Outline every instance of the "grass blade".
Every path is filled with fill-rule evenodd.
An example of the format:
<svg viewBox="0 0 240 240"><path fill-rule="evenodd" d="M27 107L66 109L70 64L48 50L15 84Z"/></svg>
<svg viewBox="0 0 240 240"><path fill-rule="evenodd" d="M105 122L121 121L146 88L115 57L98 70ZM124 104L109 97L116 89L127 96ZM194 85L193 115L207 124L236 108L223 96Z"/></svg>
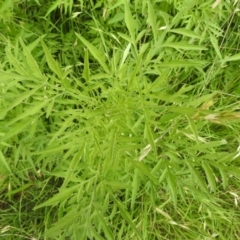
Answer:
<svg viewBox="0 0 240 240"><path fill-rule="evenodd" d="M129 214L124 208L122 205L122 203L117 200L111 192L111 196L114 202L115 202L119 209L122 216L126 221L132 228L140 240L142 240L143 239L141 235L133 222Z"/></svg>
<svg viewBox="0 0 240 240"><path fill-rule="evenodd" d="M165 43L159 45L159 47L166 47L175 48L177 50L181 49L186 50L200 50L200 51L204 50L208 50L209 49L205 47L200 45L189 44L189 43L183 41L181 42Z"/></svg>
<svg viewBox="0 0 240 240"><path fill-rule="evenodd" d="M101 52L94 46L79 34L77 33L75 33L76 35L83 43L88 49L92 55L98 62L108 74L109 70L109 69L105 62L106 61L104 55L105 54Z"/></svg>
<svg viewBox="0 0 240 240"><path fill-rule="evenodd" d="M239 54L235 54L235 55L228 57L224 57L226 58L222 59L222 62L236 61L240 60L240 52Z"/></svg>
<svg viewBox="0 0 240 240"><path fill-rule="evenodd" d="M216 186L216 182L213 174L214 172L211 168L206 162L202 161L202 166L205 172L208 182L212 192L215 192L217 188Z"/></svg>
<svg viewBox="0 0 240 240"><path fill-rule="evenodd" d="M183 28L179 28L175 29L171 29L170 32L171 32L183 35L184 36L192 38L202 39L202 36L201 36L190 30Z"/></svg>
<svg viewBox="0 0 240 240"><path fill-rule="evenodd" d="M51 54L47 46L46 45L42 39L41 42L46 58L49 68L61 79L63 78L63 74L64 75L62 70L59 65L54 59Z"/></svg>
<svg viewBox="0 0 240 240"><path fill-rule="evenodd" d="M20 43L23 49L23 52L26 58L28 65L30 69L30 71L33 75L34 76L40 79L44 79L44 76L43 76L41 71L36 61L32 55L30 51L26 46L21 38L20 39Z"/></svg>
<svg viewBox="0 0 240 240"><path fill-rule="evenodd" d="M69 198L73 192L79 188L80 184L73 186L72 187L63 189L63 190L56 194L51 198L44 202L34 207L33 210L38 210L36 209L42 208L46 206L52 206L58 204L60 202Z"/></svg>
<svg viewBox="0 0 240 240"><path fill-rule="evenodd" d="M6 159L1 150L0 151L0 159L1 165L5 167L10 174L12 174L11 169L9 165L6 160Z"/></svg>
<svg viewBox="0 0 240 240"><path fill-rule="evenodd" d="M155 42L157 41L157 33L158 33L156 21L155 11L154 10L150 0L148 0L148 22L152 29Z"/></svg>
<svg viewBox="0 0 240 240"><path fill-rule="evenodd" d="M125 0L125 4L124 2L125 8L125 22L131 37L132 41L135 42L135 21L131 13L131 11L129 7L129 5L127 1L128 0Z"/></svg>

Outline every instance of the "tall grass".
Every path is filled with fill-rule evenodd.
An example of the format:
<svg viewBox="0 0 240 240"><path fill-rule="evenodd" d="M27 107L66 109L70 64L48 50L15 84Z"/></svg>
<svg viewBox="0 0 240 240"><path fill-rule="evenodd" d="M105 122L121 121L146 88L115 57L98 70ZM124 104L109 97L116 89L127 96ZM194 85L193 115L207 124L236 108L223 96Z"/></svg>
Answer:
<svg viewBox="0 0 240 240"><path fill-rule="evenodd" d="M120 0L78 1L69 0L59 1L34 1L2 0L0 6L0 178L0 239L97 239L141 239L145 240L162 239L230 239L238 239L240 219L238 208L240 183L239 110L240 76L239 1L219 1L177 0L155 1L151 0L135 1Z"/></svg>

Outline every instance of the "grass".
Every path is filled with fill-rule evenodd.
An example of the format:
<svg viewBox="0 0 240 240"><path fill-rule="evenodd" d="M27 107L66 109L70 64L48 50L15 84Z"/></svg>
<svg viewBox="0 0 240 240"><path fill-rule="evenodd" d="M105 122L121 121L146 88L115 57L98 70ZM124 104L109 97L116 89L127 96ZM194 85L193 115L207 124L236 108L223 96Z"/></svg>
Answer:
<svg viewBox="0 0 240 240"><path fill-rule="evenodd" d="M0 164L0 239L58 240L69 239L142 239L146 240L161 239L207 239L229 240L238 238L240 222L239 206L240 192L239 95L240 65L239 42L239 1L219 1L177 0L155 1L92 0L36 1L2 0L0 6Z"/></svg>

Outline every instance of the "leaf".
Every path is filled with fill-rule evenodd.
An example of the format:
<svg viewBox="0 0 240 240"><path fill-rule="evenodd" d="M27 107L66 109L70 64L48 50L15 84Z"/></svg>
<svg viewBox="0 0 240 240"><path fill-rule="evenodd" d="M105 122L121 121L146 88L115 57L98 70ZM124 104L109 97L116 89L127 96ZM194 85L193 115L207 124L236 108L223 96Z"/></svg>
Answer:
<svg viewBox="0 0 240 240"><path fill-rule="evenodd" d="M208 62L204 61L192 59L189 59L187 60L175 60L167 62L160 63L159 66L165 67L169 67L173 68L178 67L200 67Z"/></svg>
<svg viewBox="0 0 240 240"><path fill-rule="evenodd" d="M106 239L114 239L113 233L112 232L108 226L105 220L98 210L96 206L96 204L94 204L94 205L96 209L97 214L99 221L103 228L103 229Z"/></svg>
<svg viewBox="0 0 240 240"><path fill-rule="evenodd" d="M116 181L113 181L109 179L110 180L106 181L106 185L110 186L111 188L115 190L119 189L123 189L130 188L131 186L125 183L120 182Z"/></svg>
<svg viewBox="0 0 240 240"><path fill-rule="evenodd" d="M70 124L71 123L72 123L75 118L75 116L69 116L71 117L67 118L61 126L61 127L54 135L49 142L48 145L50 145L54 142L56 138L60 136Z"/></svg>
<svg viewBox="0 0 240 240"><path fill-rule="evenodd" d="M61 231L72 225L78 219L81 214L81 212L76 212L76 209L75 209L70 212L69 212L56 223L55 222L54 226L49 229L47 229L46 233L45 233L47 237L53 237L60 233L60 231Z"/></svg>
<svg viewBox="0 0 240 240"><path fill-rule="evenodd" d="M162 86L165 82L169 73L169 70L165 70L150 86L148 90L148 92L152 91L154 89Z"/></svg>
<svg viewBox="0 0 240 240"><path fill-rule="evenodd" d="M175 26L173 25L178 25L182 18L183 20L184 16L188 15L190 13L188 13L197 3L197 1L195 0L193 1L189 1L183 2L184 5L177 13L173 18L171 22L170 28L171 27Z"/></svg>
<svg viewBox="0 0 240 240"><path fill-rule="evenodd" d="M21 192L30 187L34 185L34 182L30 182L30 183L25 184L18 188L14 190L9 191L6 195L9 196L11 196L17 193Z"/></svg>
<svg viewBox="0 0 240 240"><path fill-rule="evenodd" d="M222 58L222 57L221 53L219 49L218 42L216 38L213 34L209 33L210 35L210 39L213 46L216 52L216 53L221 60Z"/></svg>
<svg viewBox="0 0 240 240"><path fill-rule="evenodd" d="M191 115L195 114L197 111L198 110L191 107L184 107L178 106L180 107L170 107L168 110L171 112L182 114Z"/></svg>
<svg viewBox="0 0 240 240"><path fill-rule="evenodd" d="M131 160L131 163L140 171L138 172L146 176L150 179L156 184L158 184L158 181L154 176L149 170L143 162L135 161L136 160Z"/></svg>
<svg viewBox="0 0 240 240"><path fill-rule="evenodd" d="M124 63L129 53L131 47L131 43L128 43L128 44L125 50L124 51L123 57L120 64L119 69L119 71L122 67L122 66Z"/></svg>
<svg viewBox="0 0 240 240"><path fill-rule="evenodd" d="M135 169L132 183L132 188L131 203L131 209L133 210L135 205L136 197L137 199L137 194L139 186L139 173L137 169Z"/></svg>
<svg viewBox="0 0 240 240"><path fill-rule="evenodd" d="M212 9L216 8L221 2L223 0L216 0L212 5Z"/></svg>
<svg viewBox="0 0 240 240"><path fill-rule="evenodd" d="M212 191L215 192L216 190L216 183L213 173L214 173L210 166L204 161L202 161L202 166L205 172L209 185Z"/></svg>
<svg viewBox="0 0 240 240"><path fill-rule="evenodd" d="M189 50L207 50L209 49L205 47L200 45L188 44L190 43L184 42L183 41L181 42L165 43L158 45L158 47L169 47L174 48L178 50L178 49Z"/></svg>
<svg viewBox="0 0 240 240"><path fill-rule="evenodd" d="M100 236L102 235L99 235L99 234L91 224L89 224L88 227L91 231L92 236L93 234L94 240L106 240ZM84 239L88 239L86 238L81 238Z"/></svg>
<svg viewBox="0 0 240 240"><path fill-rule="evenodd" d="M228 57L224 57L226 58L222 59L222 62L235 61L240 60L240 52L239 54L235 54L235 55Z"/></svg>
<svg viewBox="0 0 240 240"><path fill-rule="evenodd" d="M195 139L196 142L200 141L199 140L197 129L195 123L192 119L187 116L188 122L189 120L189 125L194 135Z"/></svg>
<svg viewBox="0 0 240 240"><path fill-rule="evenodd" d="M90 73L89 62L89 58L88 51L86 48L84 56L84 66L83 73L82 75L86 82L89 84L90 78Z"/></svg>
<svg viewBox="0 0 240 240"><path fill-rule="evenodd" d="M48 65L51 70L61 79L63 78L63 72L59 65L53 58L48 48L42 39L41 38L41 43L45 54Z"/></svg>
<svg viewBox="0 0 240 240"><path fill-rule="evenodd" d="M227 174L222 168L218 168L219 171L221 175L223 188L226 189L228 185L228 179Z"/></svg>
<svg viewBox="0 0 240 240"><path fill-rule="evenodd" d="M156 155L156 147L152 132L150 127L148 121L145 121L144 137L147 139L153 149L153 150Z"/></svg>
<svg viewBox="0 0 240 240"><path fill-rule="evenodd" d="M46 118L49 118L50 115L54 105L55 101L54 97L52 100L51 99L47 107L46 114Z"/></svg>
<svg viewBox="0 0 240 240"><path fill-rule="evenodd" d="M156 11L154 11L153 7L150 0L148 0L148 22L152 29L153 33L153 35L156 42L157 40L157 32L158 32L157 28L156 19L156 14L155 16Z"/></svg>
<svg viewBox="0 0 240 240"><path fill-rule="evenodd" d="M10 174L12 174L12 172L10 168L8 163L7 163L6 159L1 150L0 151L0 162L2 166L3 166L7 169Z"/></svg>
<svg viewBox="0 0 240 240"><path fill-rule="evenodd" d="M53 197L42 203L34 207L33 210L36 210L43 207L50 206L57 204L71 197L71 194L81 186L81 184L77 184L79 185L75 185L69 188L66 188L61 191L53 196Z"/></svg>
<svg viewBox="0 0 240 240"><path fill-rule="evenodd" d="M0 70L0 74L1 78L0 79L0 83L3 83L8 84L10 79L12 82L15 79L20 81L21 80L25 80L29 79L28 77L17 74L10 73L5 71Z"/></svg>
<svg viewBox="0 0 240 240"><path fill-rule="evenodd" d="M194 178L196 184L203 190L207 193L208 193L208 190L206 184L202 178L199 173L190 163L191 162L187 162L187 164L189 168L193 178Z"/></svg>
<svg viewBox="0 0 240 240"><path fill-rule="evenodd" d="M203 37L190 30L183 28L178 28L176 29L171 29L170 32L177 33L177 34L181 34L181 35L193 38L203 39L201 38Z"/></svg>
<svg viewBox="0 0 240 240"><path fill-rule="evenodd" d="M8 111L12 109L20 104L26 99L30 97L32 95L38 90L42 87L43 87L43 85L38 87L37 87L29 91L24 92L26 93L21 93L21 95L15 99L11 105L5 110Z"/></svg>
<svg viewBox="0 0 240 240"><path fill-rule="evenodd" d="M79 162L80 162L81 158L82 155L85 148L85 144L83 144L83 145L79 150L74 156L72 159L72 160L66 173L64 181L60 189L61 190L59 191L64 190L64 189L67 185L71 179L71 178L75 171Z"/></svg>
<svg viewBox="0 0 240 240"><path fill-rule="evenodd" d="M129 6L130 6L127 1L128 0L125 0L125 22L131 37L132 41L136 40L135 39L135 22L130 10Z"/></svg>
<svg viewBox="0 0 240 240"><path fill-rule="evenodd" d="M28 76L27 72L22 68L18 60L12 55L11 51L7 49L6 52L7 57L9 62L13 65L15 69L20 75L24 76Z"/></svg>
<svg viewBox="0 0 240 240"><path fill-rule="evenodd" d="M130 217L128 212L126 211L122 205L122 203L117 200L112 193L110 193L112 198L118 207L122 216L126 221L132 228L137 235L140 240L144 240L143 239L141 235L135 225L131 219L131 217Z"/></svg>
<svg viewBox="0 0 240 240"><path fill-rule="evenodd" d="M49 102L47 101L43 101L38 104L36 103L33 107L26 109L24 113L21 114L8 123L6 126L9 126L18 121L23 119L27 117L35 114L40 112L40 110Z"/></svg>
<svg viewBox="0 0 240 240"><path fill-rule="evenodd" d="M30 71L33 75L34 76L40 79L44 79L44 77L40 70L36 61L31 54L29 49L26 46L21 38L20 39L20 43L23 49L23 52L25 56L29 67L30 67Z"/></svg>
<svg viewBox="0 0 240 240"><path fill-rule="evenodd" d="M62 1L60 0L56 0L51 6L48 10L45 16L45 18L53 11L60 6Z"/></svg>
<svg viewBox="0 0 240 240"><path fill-rule="evenodd" d="M177 207L177 189L176 180L175 176L174 176L169 168L167 168L167 181L171 197L175 207Z"/></svg>
<svg viewBox="0 0 240 240"><path fill-rule="evenodd" d="M109 25L112 24L116 23L123 20L124 18L124 14L121 12L117 13L116 13L113 18L111 18L108 22Z"/></svg>
<svg viewBox="0 0 240 240"><path fill-rule="evenodd" d="M125 34L120 32L116 33L122 38L128 42L128 43L132 43L134 42L130 39L132 38L130 38Z"/></svg>
<svg viewBox="0 0 240 240"><path fill-rule="evenodd" d="M17 135L22 132L28 128L32 121L32 119L28 121L26 121L26 119L23 121L22 121L15 125L11 126L10 130L9 128L6 129L8 133L3 136L0 141L4 141L9 139L12 138L12 137Z"/></svg>
<svg viewBox="0 0 240 240"><path fill-rule="evenodd" d="M76 35L83 43L88 49L93 56L103 68L108 74L109 70L109 69L105 62L105 54L101 52L94 46L80 35L81 34L75 33Z"/></svg>
<svg viewBox="0 0 240 240"><path fill-rule="evenodd" d="M195 100L193 100L189 101L188 105L191 106L195 107L199 107L201 104L206 102L212 99L220 92L217 91L216 91L212 92L213 93L203 95L200 97L195 98Z"/></svg>

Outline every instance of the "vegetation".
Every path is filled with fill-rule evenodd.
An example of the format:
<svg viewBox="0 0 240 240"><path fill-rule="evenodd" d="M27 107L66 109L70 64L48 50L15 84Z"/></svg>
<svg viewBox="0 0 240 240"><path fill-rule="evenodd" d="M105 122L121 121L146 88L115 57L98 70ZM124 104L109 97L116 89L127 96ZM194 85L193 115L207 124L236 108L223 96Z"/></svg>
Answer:
<svg viewBox="0 0 240 240"><path fill-rule="evenodd" d="M239 39L240 13L240 2L232 0L217 1L185 0L48 0L0 0L0 212L0 239L58 240L79 239L97 240L104 239L150 240L197 239L206 240L211 239L226 240L238 239L240 235L240 215L238 203L240 198L240 110L240 43Z"/></svg>

